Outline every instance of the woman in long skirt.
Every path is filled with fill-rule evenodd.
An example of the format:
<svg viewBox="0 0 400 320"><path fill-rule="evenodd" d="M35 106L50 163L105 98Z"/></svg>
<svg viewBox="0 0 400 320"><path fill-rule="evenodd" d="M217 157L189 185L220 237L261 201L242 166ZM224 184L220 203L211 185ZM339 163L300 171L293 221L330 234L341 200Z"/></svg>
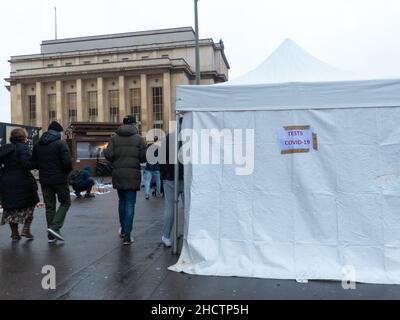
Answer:
<svg viewBox="0 0 400 320"><path fill-rule="evenodd" d="M33 219L33 213L36 205L39 201L37 190L38 189L36 181L30 171L35 168L35 164L31 161L31 153L26 142L27 138L27 133L25 129L19 128L11 131L10 143L0 148L0 166L2 166L0 177L0 190L3 213L0 223L2 225L9 224L11 231L11 237L13 241L17 241L21 240L21 236L30 240L34 240L30 230ZM19 232L19 224L24 225L21 235Z"/></svg>

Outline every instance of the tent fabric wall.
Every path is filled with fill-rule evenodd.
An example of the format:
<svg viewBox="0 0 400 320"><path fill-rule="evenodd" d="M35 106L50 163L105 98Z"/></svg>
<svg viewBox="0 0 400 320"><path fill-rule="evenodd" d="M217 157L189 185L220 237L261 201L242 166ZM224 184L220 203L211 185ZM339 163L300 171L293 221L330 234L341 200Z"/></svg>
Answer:
<svg viewBox="0 0 400 320"><path fill-rule="evenodd" d="M177 108L187 112L183 127L192 128L198 132L202 129L224 129L253 128L255 132L255 164L253 174L248 176L235 176L235 165L202 165L194 164L186 167L185 178L187 198L185 212L185 235L183 249L178 263L169 270L199 275L234 276L281 279L313 279L342 280L344 266L353 266L357 282L391 284L400 284L400 125L400 100L399 81L377 82L376 87L386 88L379 99L374 97L375 107L361 108L354 99L354 104L347 104L347 108L327 109L322 108L270 110L267 99L265 108L261 110L262 101L253 101L258 95L250 96L242 111L234 96L227 95L219 100L227 108L202 111L200 105L182 103L188 96L188 87L178 88L178 98L185 97ZM311 125L318 136L319 151L306 154L281 155L277 141L277 130L288 125ZM192 88L191 102L201 100L207 87ZM354 88L354 98L359 94L357 84ZM233 110L227 110L230 102L234 105ZM252 105L256 106L253 111L247 109ZM250 90L264 90L261 86ZM391 106L385 106L385 102L390 100ZM388 92L388 86L395 90Z"/></svg>
<svg viewBox="0 0 400 320"><path fill-rule="evenodd" d="M324 82L316 83L284 83L280 84L238 85L187 86L180 86L177 90L177 110L182 111L225 111L268 110L319 109L359 107L385 107L398 106L400 91L400 80L366 80L364 81Z"/></svg>

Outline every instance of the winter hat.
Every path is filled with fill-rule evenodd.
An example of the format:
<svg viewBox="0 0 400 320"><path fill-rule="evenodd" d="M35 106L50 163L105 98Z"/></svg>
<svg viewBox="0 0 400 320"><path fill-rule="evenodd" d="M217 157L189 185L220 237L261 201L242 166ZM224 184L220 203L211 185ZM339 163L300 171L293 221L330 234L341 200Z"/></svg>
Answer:
<svg viewBox="0 0 400 320"><path fill-rule="evenodd" d="M48 130L52 130L58 132L63 132L64 130L62 126L56 121L54 121L49 125Z"/></svg>
<svg viewBox="0 0 400 320"><path fill-rule="evenodd" d="M133 116L131 115L126 116L123 120L123 124L126 125L136 124L136 118Z"/></svg>

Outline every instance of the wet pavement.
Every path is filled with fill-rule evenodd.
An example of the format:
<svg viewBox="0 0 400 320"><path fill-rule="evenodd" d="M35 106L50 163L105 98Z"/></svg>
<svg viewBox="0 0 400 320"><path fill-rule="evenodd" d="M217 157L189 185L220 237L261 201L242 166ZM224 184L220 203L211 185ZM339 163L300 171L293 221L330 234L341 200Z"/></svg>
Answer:
<svg viewBox="0 0 400 320"><path fill-rule="evenodd" d="M300 284L294 281L192 276L168 271L168 267L177 261L177 257L171 254L171 250L163 247L160 241L163 218L163 199L152 199L146 202L143 192L138 194L134 231L135 243L129 247L122 246L118 235L117 198L116 191L98 196L94 199L73 199L73 204L67 218L63 233L66 239L66 243L47 244L44 209L36 209L33 227L34 241L29 242L25 240L12 244L10 239L8 226L0 226L0 300L19 299L39 300L46 299L109 299L132 300L249 300L280 299L400 299L400 286L357 284L357 290L343 290L340 282L320 281L313 281L306 284ZM41 272L44 265L53 265L56 269L57 290L43 291L41 283L44 276Z"/></svg>

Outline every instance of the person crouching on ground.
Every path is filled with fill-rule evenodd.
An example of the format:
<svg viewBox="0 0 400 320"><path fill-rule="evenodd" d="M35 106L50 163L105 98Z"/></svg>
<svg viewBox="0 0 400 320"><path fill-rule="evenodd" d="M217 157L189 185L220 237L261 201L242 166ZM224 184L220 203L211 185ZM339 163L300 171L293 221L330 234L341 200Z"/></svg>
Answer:
<svg viewBox="0 0 400 320"><path fill-rule="evenodd" d="M131 237L135 212L135 208L137 192L140 190L141 178L141 169L140 164L146 162L146 145L144 139L138 134L138 130L135 125L136 122L134 116L126 116L123 121L123 125L118 129L115 135L111 138L107 148L104 153L106 159L113 164L112 181L114 189L117 189L119 200L119 216L122 236L124 245L129 245L134 241Z"/></svg>
<svg viewBox="0 0 400 320"><path fill-rule="evenodd" d="M81 198L81 192L82 192L86 191L85 198L92 198L96 197L91 193L92 188L95 184L94 179L90 178L92 171L91 167L87 166L89 167L85 167L82 171L80 171L73 185L72 186L74 190L75 194L78 198Z"/></svg>
<svg viewBox="0 0 400 320"><path fill-rule="evenodd" d="M65 241L60 231L64 224L66 216L71 204L70 192L68 182L68 175L72 170L72 160L69 148L66 142L62 138L61 133L63 132L63 128L58 122L54 121L48 126L48 131L43 134L38 143L34 146L33 153L33 161L36 162L39 170L39 177L42 189L43 196L46 208L46 214L48 237L49 243L54 242L58 240ZM57 197L60 205L57 210Z"/></svg>
<svg viewBox="0 0 400 320"><path fill-rule="evenodd" d="M0 192L2 195L2 205L4 209L3 215L1 221L1 225L9 224L12 232L11 237L13 242L21 240L21 236L31 240L34 238L30 231L30 227L33 220L33 215L35 207L39 200L37 191L38 189L35 179L29 170L35 169L35 165L31 158L31 152L26 142L27 138L27 133L25 129L19 128L11 132L10 143L0 148L0 163L4 166L3 171L0 175ZM24 225L21 235L19 233L18 224Z"/></svg>

